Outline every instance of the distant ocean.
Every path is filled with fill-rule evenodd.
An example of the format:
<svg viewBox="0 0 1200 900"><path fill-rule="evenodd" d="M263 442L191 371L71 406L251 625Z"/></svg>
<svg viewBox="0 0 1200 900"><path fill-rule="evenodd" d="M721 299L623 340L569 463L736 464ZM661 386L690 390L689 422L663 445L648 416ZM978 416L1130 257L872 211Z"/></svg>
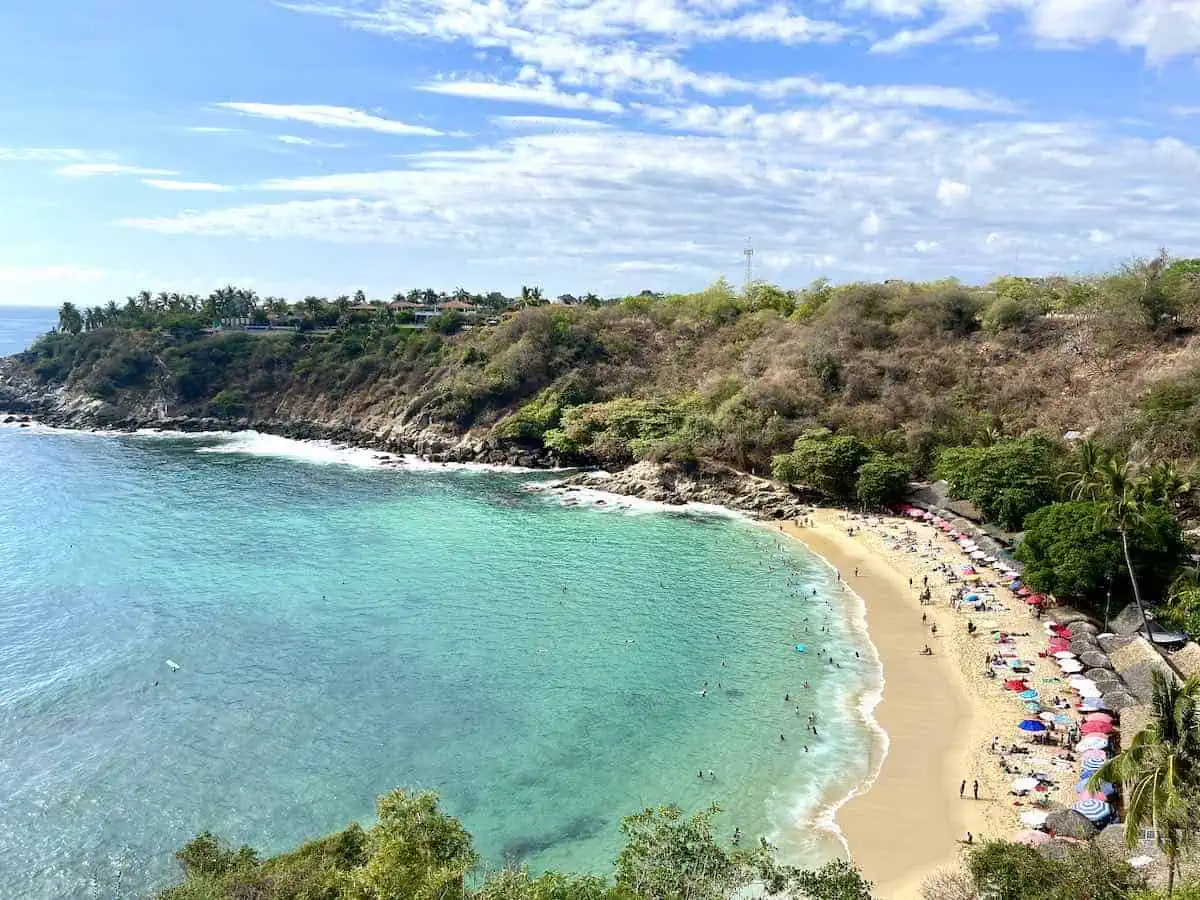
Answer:
<svg viewBox="0 0 1200 900"><path fill-rule="evenodd" d="M792 862L819 864L842 847L813 821L865 779L870 734L859 706L881 683L876 657L860 631L861 613L820 560L768 530L732 517L616 502L570 507L523 487L549 474L452 469L418 463L386 469L369 453L248 433L204 436L100 435L0 425L0 898L145 898L176 875L173 850L204 828L270 853L371 816L374 798L395 786L436 789L450 812L460 815L490 865L523 860L532 868L608 872L620 846L619 818L648 805L675 804L694 811L716 800L725 810L720 827L772 838ZM13 353L54 322L54 312L0 308L0 353ZM806 736L805 712L819 716L820 738ZM832 651L841 669L817 659L818 649Z"/></svg>

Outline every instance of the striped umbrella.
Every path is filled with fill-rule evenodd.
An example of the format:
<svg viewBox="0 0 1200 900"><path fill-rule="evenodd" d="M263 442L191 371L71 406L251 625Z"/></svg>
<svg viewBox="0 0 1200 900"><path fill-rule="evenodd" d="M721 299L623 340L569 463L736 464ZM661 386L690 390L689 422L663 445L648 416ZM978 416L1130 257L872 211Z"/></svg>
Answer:
<svg viewBox="0 0 1200 900"><path fill-rule="evenodd" d="M1088 778L1097 771L1104 765L1103 761L1093 759L1084 762L1081 767L1081 773L1083 778Z"/></svg>
<svg viewBox="0 0 1200 900"><path fill-rule="evenodd" d="M1111 814L1111 806L1107 803L1095 800L1081 800L1074 805L1073 809L1078 812L1086 818L1093 822L1101 822L1107 819Z"/></svg>
<svg viewBox="0 0 1200 900"><path fill-rule="evenodd" d="M1075 790L1076 794L1095 793L1107 796L1111 795L1114 791L1113 784L1106 782L1101 782L1097 787L1093 789L1088 786L1090 777L1085 777L1075 785Z"/></svg>
<svg viewBox="0 0 1200 900"><path fill-rule="evenodd" d="M1109 745L1109 740L1107 736L1103 735L1088 735L1077 743L1075 749L1080 752L1094 749L1105 750Z"/></svg>
<svg viewBox="0 0 1200 900"><path fill-rule="evenodd" d="M1096 760L1100 763L1106 762L1108 755L1104 750L1095 749L1084 751L1081 757L1082 762L1086 765L1092 760Z"/></svg>

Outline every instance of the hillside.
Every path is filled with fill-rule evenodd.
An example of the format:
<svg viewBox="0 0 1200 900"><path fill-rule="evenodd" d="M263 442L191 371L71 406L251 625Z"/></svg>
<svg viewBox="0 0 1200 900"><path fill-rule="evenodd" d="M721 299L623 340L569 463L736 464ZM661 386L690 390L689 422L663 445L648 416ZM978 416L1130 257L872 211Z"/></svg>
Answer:
<svg viewBox="0 0 1200 900"><path fill-rule="evenodd" d="M954 283L816 285L791 294L760 284L741 294L721 283L697 295L631 299L601 307L536 306L467 330L450 315L420 331L378 314L342 315L332 333L204 333L196 316L139 308L134 300L96 327L60 330L3 365L0 400L6 410L31 410L77 424L134 425L204 419L300 434L336 436L383 448L470 457L554 459L621 467L638 459L715 460L752 472L768 474L772 458L813 425L852 435L903 460L917 476L929 475L937 449L1038 430L1055 441L1075 430L1133 455L1193 461L1200 453L1198 316L1200 288L1192 270L1158 260L1105 278L1082 281L1006 279L983 290Z"/></svg>

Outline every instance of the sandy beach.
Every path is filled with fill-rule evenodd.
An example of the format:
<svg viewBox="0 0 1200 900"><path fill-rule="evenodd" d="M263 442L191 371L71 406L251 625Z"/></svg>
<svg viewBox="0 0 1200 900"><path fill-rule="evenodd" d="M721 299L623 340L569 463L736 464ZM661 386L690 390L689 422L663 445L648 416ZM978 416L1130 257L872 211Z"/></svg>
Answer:
<svg viewBox="0 0 1200 900"><path fill-rule="evenodd" d="M784 526L785 532L803 543L839 570L847 585L864 599L870 638L881 656L885 681L882 700L874 715L888 735L888 750L875 782L846 803L836 817L849 842L852 859L875 884L879 900L905 900L919 897L921 884L932 871L955 863L967 832L980 837L1010 837L1019 827L1018 815L1029 806L1009 793L1011 775L1004 772L1000 757L990 751L994 736L1006 743L1017 741L1015 725L1023 716L1023 705L996 680L985 678L984 656L993 648L988 631L967 635L968 613L952 610L948 599L953 590L942 574L930 572L938 562L961 565L967 561L952 541L932 526L891 518L863 517L834 510L818 510L807 527ZM1025 606L1004 589L990 588L998 603L976 618L1029 637L1017 638L1016 650L1033 659L1044 644L1042 628ZM933 603L922 605L919 594L927 575ZM926 643L935 651L932 657L919 653ZM974 781L979 780L979 801L973 798ZM966 780L965 799L959 799L960 783Z"/></svg>

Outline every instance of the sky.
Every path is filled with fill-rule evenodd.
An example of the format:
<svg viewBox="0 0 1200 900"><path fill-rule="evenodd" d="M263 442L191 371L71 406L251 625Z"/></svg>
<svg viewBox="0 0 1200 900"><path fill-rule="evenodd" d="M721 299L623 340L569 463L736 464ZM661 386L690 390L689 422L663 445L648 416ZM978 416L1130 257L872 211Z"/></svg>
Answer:
<svg viewBox="0 0 1200 900"><path fill-rule="evenodd" d="M225 282L291 298L365 291L374 298L417 287L517 293L521 284L540 284L547 294L694 290L724 276L742 282L747 241L753 242L754 276L798 288L822 276L836 281L952 277L980 283L1000 274L1087 274L1164 247L1181 256L1200 255L1200 0L213 0L73 0L66 4L0 0L0 304L96 303L146 290L207 292Z"/></svg>

